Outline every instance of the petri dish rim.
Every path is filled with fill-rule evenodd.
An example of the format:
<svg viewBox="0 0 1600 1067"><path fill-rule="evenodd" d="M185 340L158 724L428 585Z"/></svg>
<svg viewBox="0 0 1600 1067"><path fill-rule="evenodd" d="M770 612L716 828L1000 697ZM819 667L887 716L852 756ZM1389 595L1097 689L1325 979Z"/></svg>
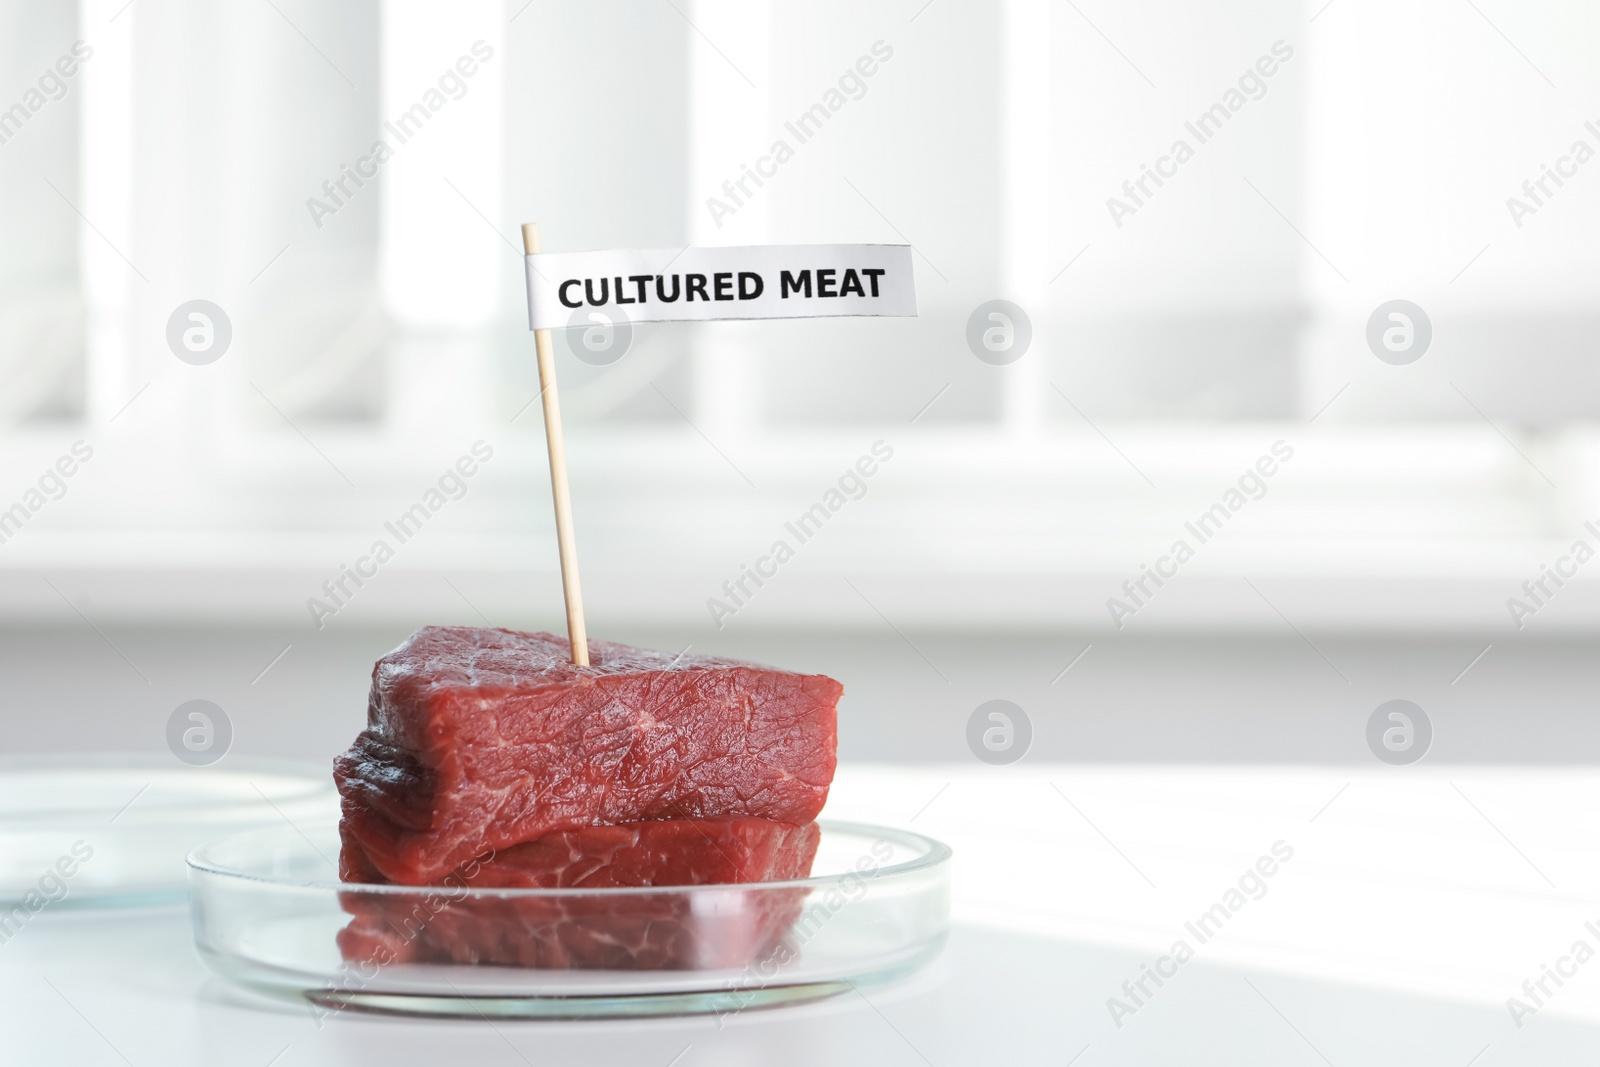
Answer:
<svg viewBox="0 0 1600 1067"><path fill-rule="evenodd" d="M205 854L212 849L237 845L246 836L284 833L285 827L269 827L233 835L197 847L188 855L189 870L210 876L254 882L265 886L320 892L357 892L365 894L416 895L420 890L446 890L457 899L539 899L590 898L609 895L623 896L693 894L732 889L748 890L819 889L842 885L845 879L863 874L857 871L777 881L679 886L527 888L460 887L440 884L419 886L276 878L238 869L207 858ZM904 847L922 852L908 860L872 869L872 879L878 883L936 869L952 860L953 851L941 841L915 832L863 823L818 819L819 826L825 831L858 837L888 838ZM337 829L337 822L326 822L295 831Z"/></svg>

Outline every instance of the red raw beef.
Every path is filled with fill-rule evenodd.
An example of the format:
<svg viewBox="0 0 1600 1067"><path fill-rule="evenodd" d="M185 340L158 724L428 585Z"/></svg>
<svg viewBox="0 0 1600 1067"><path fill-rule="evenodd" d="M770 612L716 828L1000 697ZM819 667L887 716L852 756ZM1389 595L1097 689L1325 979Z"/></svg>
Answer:
<svg viewBox="0 0 1600 1067"><path fill-rule="evenodd" d="M710 657L666 654L603 641L589 641L590 667L572 665L567 640L547 634L464 627L426 627L376 663L366 729L334 766L343 806L342 836L365 860L350 872L406 885L429 885L467 861L560 831L605 824L743 816L796 824L811 823L823 806L835 767L837 682L824 676L800 674Z"/></svg>
<svg viewBox="0 0 1600 1067"><path fill-rule="evenodd" d="M769 881L806 877L820 837L816 824L797 825L747 817L724 817L709 819L660 820L559 831L530 842L515 845L463 866L445 885L464 884L473 888L601 888L696 885ZM365 880L350 875L371 874L357 848L347 843L341 858L341 873L345 881Z"/></svg>
<svg viewBox="0 0 1600 1067"><path fill-rule="evenodd" d="M805 889L752 887L748 883L803 878L809 874L820 834L815 824L800 826L752 818L656 821L558 832L469 864L429 893L341 893L344 908L355 917L337 937L343 956L352 962L481 964L561 969L708 969L738 967L764 956L782 940L805 898ZM461 888L599 888L706 885L731 882L726 891L538 897L465 895ZM341 866L360 864L347 847Z"/></svg>

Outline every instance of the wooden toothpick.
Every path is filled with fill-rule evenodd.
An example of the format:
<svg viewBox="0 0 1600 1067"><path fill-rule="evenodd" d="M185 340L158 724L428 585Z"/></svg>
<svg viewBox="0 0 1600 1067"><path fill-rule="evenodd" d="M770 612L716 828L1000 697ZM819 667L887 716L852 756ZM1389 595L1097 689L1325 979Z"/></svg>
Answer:
<svg viewBox="0 0 1600 1067"><path fill-rule="evenodd" d="M535 335L538 371L550 467L560 564L572 663L583 666L589 665L586 633L572 520L563 431L560 417L551 331L537 328ZM526 255L536 255L542 251L538 223L524 223L521 228Z"/></svg>

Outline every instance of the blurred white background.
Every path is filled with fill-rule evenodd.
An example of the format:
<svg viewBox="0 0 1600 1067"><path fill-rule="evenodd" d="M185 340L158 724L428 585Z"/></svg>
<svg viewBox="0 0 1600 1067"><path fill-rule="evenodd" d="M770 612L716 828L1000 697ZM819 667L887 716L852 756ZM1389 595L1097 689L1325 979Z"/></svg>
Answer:
<svg viewBox="0 0 1600 1067"><path fill-rule="evenodd" d="M829 813L923 828L958 845L957 937L934 991L830 1021L777 1013L700 1045L683 1064L749 1060L898 1062L1077 1062L1215 1062L1565 1062L1594 1047L1595 979L1522 1031L1502 1005L1593 916L1600 686L1600 361L1600 9L1573 0L995 0L451 0L0 0L0 732L4 751L164 749L168 716L187 699L214 700L234 725L230 757L328 761L361 728L371 662L421 624L564 628L518 224L539 221L546 251L751 243L906 242L915 248L920 318L640 326L620 360L595 366L556 344L590 634L824 672L843 680L840 777ZM181 916L128 951L190 969L172 980L104 961L97 932L70 955L41 939L1 981L52 1055L81 1063L91 1017L140 1061L178 1061L162 1043L198 1028L196 1062L268 1062L279 1021L227 1005L185 955ZM1280 834L1303 856L1192 982L1128 1030L1113 1029L1102 1002ZM729 618L707 606L879 441L893 458ZM508 1041L501 1033L352 1025L282 1061L369 1057L374 1032L416 1056ZM1003 697L1032 717L1026 765L981 767L967 734L976 707ZM1366 731L1376 708L1414 700L1432 720L1426 767L1389 767ZM1023 307L1033 340L1014 363L985 363L966 340L973 313L995 298ZM223 309L232 337L220 359L186 363L168 340L175 311L199 299ZM1395 365L1368 343L1369 318L1396 299L1414 303L1432 326L1421 357ZM514 1041L589 1062L597 1030L521 1028ZM634 1062L668 1062L683 1029L614 1031ZM791 153L727 212L710 205L783 141ZM404 544L387 527L433 492L440 504ZM396 550L362 585L346 577L382 538ZM493 454L468 480L440 480L477 443ZM1146 577L1182 539L1195 551L1161 585ZM1229 517L1204 541L1189 527L1220 505ZM80 969L53 994L34 975Z"/></svg>
<svg viewBox="0 0 1600 1067"><path fill-rule="evenodd" d="M1508 606L1600 518L1600 378L1590 354L1599 280L1600 170L1568 159L1594 113L1596 16L1586 5L1318 0L1303 4L916 0L881 4L409 2L0 1L0 108L0 205L0 507L28 507L0 547L0 613L14 635L59 635L9 665L30 686L32 655L90 662L112 700L156 634L239 635L248 677L288 645L285 668L326 660L344 671L422 622L450 621L561 629L559 583L517 224L539 220L547 250L749 242L909 241L916 250L921 318L640 327L621 361L594 367L557 345L590 633L783 658L782 634L831 634L883 669L909 708L930 683L953 716L974 704L943 689L982 646L980 694L1009 677L997 648L1034 648L1042 687L1081 649L1149 648L1199 632L1236 637L1206 662L1250 670L1260 640L1344 686L1396 637L1438 642L1440 686L1490 644L1480 672L1600 625L1600 596L1581 571L1517 625ZM895 450L869 488L719 628L708 603L878 440ZM319 629L309 605L479 440L494 458ZM1024 357L1000 367L976 359L964 338L969 315L994 297L1022 305L1034 331ZM1381 362L1365 337L1375 307L1411 300L1432 320L1432 344L1415 363ZM168 347L168 318L195 298L220 305L233 330L222 359L191 366ZM1185 531L1279 441L1294 456L1203 546ZM1198 550L1132 617L1115 619L1109 603L1183 537ZM708 205L781 139L793 153L730 214ZM1501 683L1582 693L1581 654L1546 671L1519 665ZM26 494L80 440L94 456L36 509ZM1519 219L1506 204L1550 167L1567 169ZM1107 704L1166 653L1101 677ZM828 119L801 144L791 124L830 99ZM75 45L86 53L72 77L41 80ZM1374 680L1351 707L1396 695ZM1146 167L1170 177L1133 195ZM1163 162L1181 138L1193 157Z"/></svg>

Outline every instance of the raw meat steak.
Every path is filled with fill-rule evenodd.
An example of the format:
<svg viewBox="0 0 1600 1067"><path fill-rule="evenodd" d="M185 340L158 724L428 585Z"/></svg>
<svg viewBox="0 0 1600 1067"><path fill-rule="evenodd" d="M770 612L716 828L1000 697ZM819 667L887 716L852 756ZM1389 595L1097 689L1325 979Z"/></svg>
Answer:
<svg viewBox="0 0 1600 1067"><path fill-rule="evenodd" d="M355 917L337 937L344 958L355 962L484 964L547 968L622 969L704 969L742 966L774 949L798 914L805 889L738 887L690 895L667 893L536 897L463 895L461 888L602 888L750 883L807 877L820 838L816 824L800 826L750 818L645 822L558 832L469 864L431 893L341 893L343 907ZM341 867L357 865L347 844Z"/></svg>
<svg viewBox="0 0 1600 1067"><path fill-rule="evenodd" d="M783 880L807 876L820 837L816 824L797 825L747 817L650 821L555 832L535 840L498 851L491 856L463 866L445 885L464 884L472 888L600 888L695 885ZM358 847L347 842L341 856L341 878L346 881L384 881L364 861Z"/></svg>
<svg viewBox="0 0 1600 1067"><path fill-rule="evenodd" d="M835 767L836 703L843 689L835 680L702 656L670 655L603 641L589 642L591 666L574 666L563 638L498 629L426 627L376 663L366 729L334 766L343 801L342 836L359 847L371 871L396 884L431 884L467 860L558 832L593 825L740 815L796 824L811 823L823 806Z"/></svg>

